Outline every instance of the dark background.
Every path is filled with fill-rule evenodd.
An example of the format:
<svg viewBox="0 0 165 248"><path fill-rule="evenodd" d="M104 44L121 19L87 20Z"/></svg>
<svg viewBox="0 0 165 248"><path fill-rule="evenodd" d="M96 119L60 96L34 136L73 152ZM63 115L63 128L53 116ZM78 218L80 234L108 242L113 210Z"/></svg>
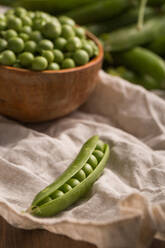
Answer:
<svg viewBox="0 0 165 248"><path fill-rule="evenodd" d="M97 247L91 244L79 241L75 241L67 237L60 235L53 234L49 232L42 230L37 230L29 231L15 228L10 225L4 220L0 217L0 248L95 248ZM165 242L157 241L159 240L154 240L150 248L165 248Z"/></svg>

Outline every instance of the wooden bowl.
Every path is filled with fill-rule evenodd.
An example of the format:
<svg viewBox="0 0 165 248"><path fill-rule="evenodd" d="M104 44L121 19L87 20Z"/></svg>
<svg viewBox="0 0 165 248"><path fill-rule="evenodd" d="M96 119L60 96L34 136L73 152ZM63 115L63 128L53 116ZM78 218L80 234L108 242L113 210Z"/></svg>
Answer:
<svg viewBox="0 0 165 248"><path fill-rule="evenodd" d="M76 67L76 68L57 71L50 71L37 72L30 70L17 68L6 66L0 66L0 114L4 115L23 122L42 122L58 118L70 113L84 103L90 94L94 89L96 85L98 72L102 65L103 54L103 50L102 46L96 37L87 31L87 36L97 44L99 48L99 55L83 66Z"/></svg>

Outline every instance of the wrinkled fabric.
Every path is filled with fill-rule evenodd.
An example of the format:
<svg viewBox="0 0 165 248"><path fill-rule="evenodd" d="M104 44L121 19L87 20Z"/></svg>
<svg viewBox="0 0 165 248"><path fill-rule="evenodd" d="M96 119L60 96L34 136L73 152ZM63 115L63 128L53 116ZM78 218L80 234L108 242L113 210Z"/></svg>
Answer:
<svg viewBox="0 0 165 248"><path fill-rule="evenodd" d="M0 215L14 226L26 229L42 228L55 233L66 235L74 239L87 241L95 244L100 248L119 248L130 247L145 248L149 246L153 238L165 239L165 111L165 101L156 95L117 77L110 76L104 72L100 71L97 87L86 103L76 111L65 117L60 119L41 124L32 124L24 125L1 116L0 123ZM46 186L55 180L66 169L76 156L84 142L95 133L99 135L101 139L108 143L111 151L110 158L102 175L94 184L92 188L86 196L68 209L51 218L38 218L24 212L30 205L35 195Z"/></svg>

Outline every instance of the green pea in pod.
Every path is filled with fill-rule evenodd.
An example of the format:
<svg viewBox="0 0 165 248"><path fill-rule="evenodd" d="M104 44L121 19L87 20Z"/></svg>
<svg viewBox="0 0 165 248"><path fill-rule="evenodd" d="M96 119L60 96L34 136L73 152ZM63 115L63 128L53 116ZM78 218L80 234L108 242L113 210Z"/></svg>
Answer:
<svg viewBox="0 0 165 248"><path fill-rule="evenodd" d="M57 180L38 193L34 199L31 206L27 211L34 215L42 217L48 217L53 216L63 210L67 208L77 201L87 193L93 184L98 178L102 173L106 163L109 157L109 146L101 141L98 136L93 136L83 145L79 153L75 159L71 164Z"/></svg>

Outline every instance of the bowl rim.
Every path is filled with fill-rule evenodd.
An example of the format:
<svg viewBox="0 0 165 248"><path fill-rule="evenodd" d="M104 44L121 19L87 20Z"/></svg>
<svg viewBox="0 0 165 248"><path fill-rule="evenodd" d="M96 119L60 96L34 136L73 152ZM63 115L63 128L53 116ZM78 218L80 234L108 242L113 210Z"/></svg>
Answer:
<svg viewBox="0 0 165 248"><path fill-rule="evenodd" d="M8 70L11 71L21 72L32 73L37 74L35 73L46 74L54 74L69 73L77 71L80 71L85 69L91 67L98 62L100 62L103 58L104 50L103 52L103 47L101 43L97 37L92 33L86 30L86 33L87 37L88 37L96 43L99 49L99 54L86 64L81 66L77 66L73 68L67 69L61 69L58 71L52 70L36 71L28 69L20 68L18 68L10 66L0 65L0 68L3 68Z"/></svg>

